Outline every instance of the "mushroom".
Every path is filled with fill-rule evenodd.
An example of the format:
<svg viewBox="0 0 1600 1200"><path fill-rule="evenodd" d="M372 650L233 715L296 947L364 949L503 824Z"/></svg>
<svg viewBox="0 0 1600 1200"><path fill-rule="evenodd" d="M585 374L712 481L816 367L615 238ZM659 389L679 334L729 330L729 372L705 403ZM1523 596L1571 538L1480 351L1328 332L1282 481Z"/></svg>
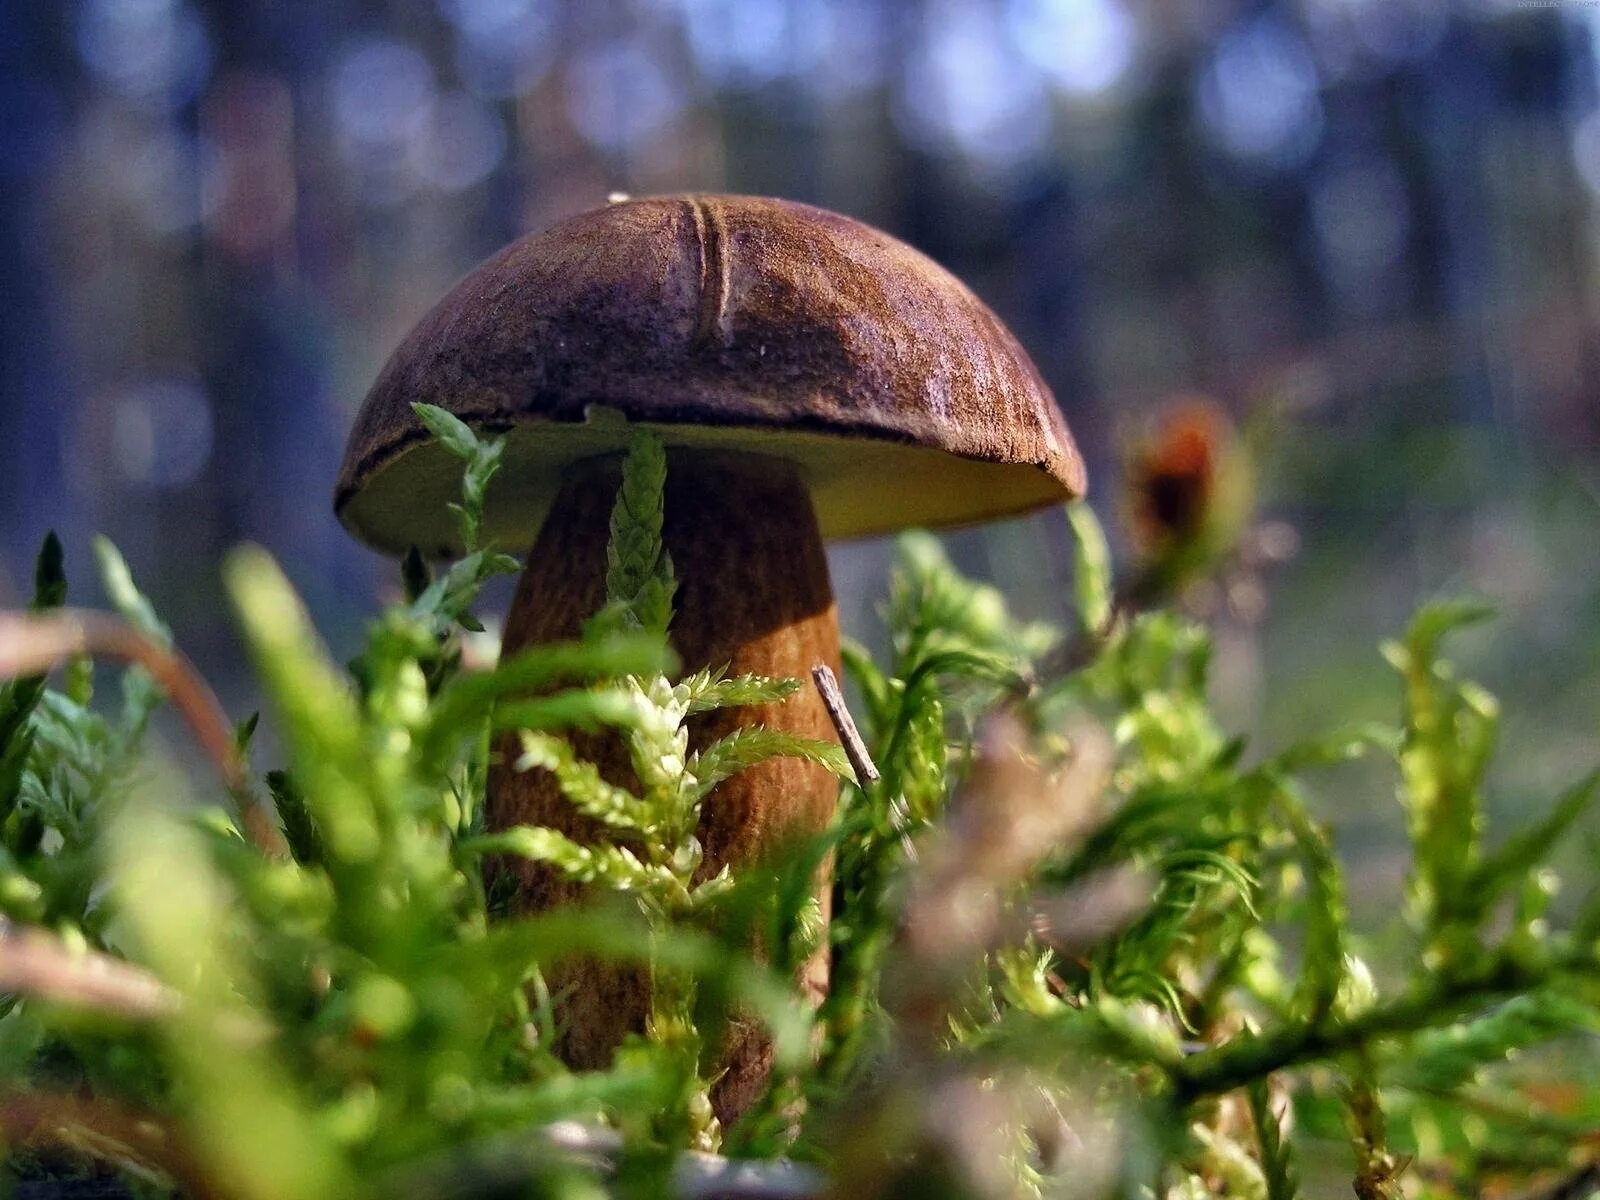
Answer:
<svg viewBox="0 0 1600 1200"><path fill-rule="evenodd" d="M1047 387L1012 334L964 285L925 256L874 228L829 211L776 199L687 194L615 202L514 242L468 275L411 331L388 361L357 415L338 480L334 505L351 533L381 550L459 551L447 503L459 492L461 463L432 442L410 406L426 401L507 439L503 468L489 494L484 537L528 556L504 632L504 651L573 636L603 602L608 522L627 427L595 410L615 410L658 433L668 447L664 540L680 579L672 640L685 666L806 679L818 663L838 669L839 634L822 539L988 520L1080 495L1084 466ZM726 781L707 800L702 815L703 873L746 866L827 825L838 787L820 766L778 758ZM551 985L566 996L560 1053L576 1068L602 1068L623 1036L641 1028L649 998L639 971L581 962ZM494 829L534 822L592 842L604 831L564 802L549 776L498 766L490 773L487 821ZM698 745L752 723L814 737L835 736L820 697L809 689L783 703L711 713L692 734ZM743 1031L727 1053L712 1101L725 1122L759 1094L771 1049L758 1031ZM546 870L518 863L517 909L530 912L575 900L579 891ZM620 749L593 741L584 747L606 772L626 771ZM807 969L803 984L816 996L826 989L826 951Z"/></svg>

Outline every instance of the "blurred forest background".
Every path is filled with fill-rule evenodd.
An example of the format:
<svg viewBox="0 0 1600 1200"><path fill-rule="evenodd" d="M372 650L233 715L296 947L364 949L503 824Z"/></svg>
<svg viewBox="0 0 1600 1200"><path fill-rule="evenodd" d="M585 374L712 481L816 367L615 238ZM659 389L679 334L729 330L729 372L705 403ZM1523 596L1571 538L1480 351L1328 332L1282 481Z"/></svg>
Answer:
<svg viewBox="0 0 1600 1200"><path fill-rule="evenodd" d="M330 488L349 419L385 354L456 277L503 242L621 192L699 189L775 194L829 206L889 229L955 270L1009 322L1037 359L1088 457L1097 507L1112 520L1126 439L1174 396L1201 394L1274 430L1260 480L1268 512L1297 529L1301 552L1255 592L1220 596L1219 702L1261 746L1394 707L1396 686L1375 649L1422 597L1478 591L1501 605L1502 621L1466 642L1470 667L1507 701L1500 804L1562 784L1593 759L1600 725L1600 209L1600 9L1430 0L1314 0L1196 4L1100 0L11 0L0 17L0 605L21 600L37 541L53 526L66 540L75 579L90 578L88 535L107 532L236 713L251 703L216 572L220 554L246 538L268 546L300 586L337 651L347 649L396 571L346 536L330 514ZM1059 512L949 538L961 565L1000 584L1027 615L1064 617L1069 568ZM1354 769L1333 778L1320 803L1372 877L1357 900L1389 904L1399 888L1392 781ZM845 629L871 642L888 546L836 546L833 555Z"/></svg>

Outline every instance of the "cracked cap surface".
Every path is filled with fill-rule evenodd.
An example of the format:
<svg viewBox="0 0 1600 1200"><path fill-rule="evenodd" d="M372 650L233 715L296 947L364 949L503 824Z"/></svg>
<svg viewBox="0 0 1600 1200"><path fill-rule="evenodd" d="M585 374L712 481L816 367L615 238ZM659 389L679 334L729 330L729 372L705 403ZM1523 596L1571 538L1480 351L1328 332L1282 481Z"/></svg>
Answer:
<svg viewBox="0 0 1600 1200"><path fill-rule="evenodd" d="M334 506L347 529L376 548L447 554L460 550L447 504L459 495L460 463L430 439L410 407L416 401L441 406L482 431L508 434L504 466L489 490L484 532L503 549L518 551L532 543L567 464L625 447L628 421L654 428L669 445L773 455L795 462L808 483L823 535L848 537L919 525L952 525L1016 513L1083 493L1083 463L1048 389L1024 350L990 310L950 273L907 245L855 220L811 206L765 198L688 194L611 203L514 242L470 273L410 332L390 358L356 416L337 483Z"/></svg>

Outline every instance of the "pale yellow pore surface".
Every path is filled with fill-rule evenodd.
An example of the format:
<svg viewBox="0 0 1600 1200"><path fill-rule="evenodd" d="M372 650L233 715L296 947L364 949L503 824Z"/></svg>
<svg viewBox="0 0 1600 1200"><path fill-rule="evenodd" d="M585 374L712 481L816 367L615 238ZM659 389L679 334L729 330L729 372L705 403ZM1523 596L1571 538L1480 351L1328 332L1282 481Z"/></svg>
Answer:
<svg viewBox="0 0 1600 1200"><path fill-rule="evenodd" d="M1025 511L1070 498L1064 487L1041 466L976 460L913 444L801 431L705 426L643 425L660 435L667 445L768 455L794 462L807 484L823 537L846 538L885 533L913 526L939 527L978 522ZM461 463L435 442L416 443L376 469L338 514L348 529L370 545L398 553L413 545L432 557L459 553L454 516L446 507L460 496ZM551 504L565 468L577 461L626 449L630 427L619 422L559 423L529 420L509 430L503 466L490 487L483 535L500 549L519 554L532 543Z"/></svg>

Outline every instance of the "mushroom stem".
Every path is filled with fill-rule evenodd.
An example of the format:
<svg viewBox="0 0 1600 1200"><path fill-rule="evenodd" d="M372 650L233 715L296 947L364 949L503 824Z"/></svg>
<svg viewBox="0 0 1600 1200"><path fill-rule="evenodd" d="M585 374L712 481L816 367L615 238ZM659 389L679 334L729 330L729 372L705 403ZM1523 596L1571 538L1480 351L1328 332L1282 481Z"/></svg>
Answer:
<svg viewBox="0 0 1600 1200"><path fill-rule="evenodd" d="M818 527L806 487L793 467L779 459L673 450L667 475L663 539L679 580L671 639L687 671L726 667L731 673L808 679L813 666L839 664L837 616ZM504 651L576 636L582 622L604 603L608 522L620 477L615 459L582 462L569 471L526 563L507 622ZM770 760L723 782L704 802L698 833L705 852L699 875L707 878L729 865L736 871L779 853L795 839L822 832L834 810L838 783L820 766L786 758ZM640 968L585 961L565 965L548 983L562 1000L558 1053L576 1069L602 1069L625 1034L643 1029L650 1002L647 973ZM584 842L601 841L607 830L565 801L547 772L511 770L515 749L507 743L490 778L487 820L494 830L525 823L550 826ZM715 711L691 721L691 750L740 728L757 724L815 738L835 737L821 696L808 686L783 703ZM712 1104L725 1127L757 1098L771 1066L771 1045L760 1030L737 1023L719 1060ZM522 862L504 864L517 875L514 908L535 912L581 899L584 890L541 866ZM633 783L625 750L615 737L578 738L576 748L617 784ZM815 1000L827 989L826 942L803 972L802 987ZM817 881L825 918L828 904L825 880Z"/></svg>

